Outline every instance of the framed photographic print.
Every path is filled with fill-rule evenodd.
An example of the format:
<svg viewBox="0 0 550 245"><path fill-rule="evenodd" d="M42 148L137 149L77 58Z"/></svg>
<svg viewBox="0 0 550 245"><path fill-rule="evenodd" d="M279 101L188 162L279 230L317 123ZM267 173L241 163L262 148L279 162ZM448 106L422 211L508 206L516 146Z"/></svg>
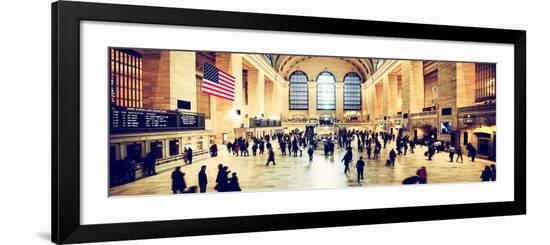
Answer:
<svg viewBox="0 0 550 245"><path fill-rule="evenodd" d="M525 120L526 31L343 19L61 1L52 4L52 241L58 244L294 229L526 214Z"/></svg>

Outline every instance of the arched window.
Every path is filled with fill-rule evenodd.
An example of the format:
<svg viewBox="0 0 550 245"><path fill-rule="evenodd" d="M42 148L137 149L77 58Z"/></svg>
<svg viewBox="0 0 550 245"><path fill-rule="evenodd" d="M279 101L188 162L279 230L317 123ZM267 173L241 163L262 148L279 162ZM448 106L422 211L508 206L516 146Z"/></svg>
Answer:
<svg viewBox="0 0 550 245"><path fill-rule="evenodd" d="M295 71L290 75L289 80L290 84L289 91L289 110L308 110L308 86L307 82L308 80L307 76L304 72L300 71Z"/></svg>
<svg viewBox="0 0 550 245"><path fill-rule="evenodd" d="M354 72L349 72L344 77L344 110L361 110L361 79L358 74Z"/></svg>
<svg viewBox="0 0 550 245"><path fill-rule="evenodd" d="M335 110L336 106L335 79L333 75L327 71L323 71L318 75L317 80L317 110Z"/></svg>

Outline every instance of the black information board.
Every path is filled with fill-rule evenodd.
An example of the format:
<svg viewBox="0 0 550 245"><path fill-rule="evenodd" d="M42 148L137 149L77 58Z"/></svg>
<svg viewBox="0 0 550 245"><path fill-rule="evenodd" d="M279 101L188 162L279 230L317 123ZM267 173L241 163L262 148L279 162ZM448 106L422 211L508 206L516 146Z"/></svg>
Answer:
<svg viewBox="0 0 550 245"><path fill-rule="evenodd" d="M204 130L204 115L199 114L183 113L176 111L172 111L152 109L125 107L113 106L110 113L110 132L115 134L120 133L145 132L160 131L173 131L196 130Z"/></svg>

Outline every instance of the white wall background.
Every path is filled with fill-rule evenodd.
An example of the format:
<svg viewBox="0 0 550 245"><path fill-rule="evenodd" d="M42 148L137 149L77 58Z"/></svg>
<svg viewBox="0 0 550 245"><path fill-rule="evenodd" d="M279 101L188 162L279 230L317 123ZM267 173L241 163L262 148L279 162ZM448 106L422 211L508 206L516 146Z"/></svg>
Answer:
<svg viewBox="0 0 550 245"><path fill-rule="evenodd" d="M120 0L116 2L193 8L333 17L503 28L524 29L528 31L527 65L528 115L527 121L528 201L528 215L522 216L423 222L271 232L120 242L107 244L209 244L213 243L236 244L289 244L301 242L327 244L358 243L373 243L400 244L409 242L426 244L523 244L548 244L548 220L550 216L550 196L546 179L550 169L550 164L544 155L547 150L545 138L547 103L544 99L550 91L547 60L550 44L550 33L545 23L550 21L544 1L533 3L525 1L491 1L467 0L443 2L434 0L428 1L410 1L404 0L365 2L346 0L331 1L325 3L309 1L285 0L270 1L178 0L147 1L143 0ZM2 196L0 204L1 244L48 244L50 235L50 16L50 1L39 0L5 2L0 10L1 25L0 80L0 105L3 113L0 119L0 145L1 163L0 192Z"/></svg>

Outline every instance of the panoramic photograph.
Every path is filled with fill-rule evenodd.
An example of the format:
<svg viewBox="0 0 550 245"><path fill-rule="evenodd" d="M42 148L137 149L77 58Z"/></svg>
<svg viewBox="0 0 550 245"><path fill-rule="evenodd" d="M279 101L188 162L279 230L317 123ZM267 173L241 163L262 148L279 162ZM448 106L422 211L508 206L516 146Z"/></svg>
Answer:
<svg viewBox="0 0 550 245"><path fill-rule="evenodd" d="M108 51L109 87L109 196L162 195L196 193L245 192L327 189L332 188L358 188L423 184L445 184L496 181L496 64L471 61L450 61L246 53L116 47L109 47Z"/></svg>

